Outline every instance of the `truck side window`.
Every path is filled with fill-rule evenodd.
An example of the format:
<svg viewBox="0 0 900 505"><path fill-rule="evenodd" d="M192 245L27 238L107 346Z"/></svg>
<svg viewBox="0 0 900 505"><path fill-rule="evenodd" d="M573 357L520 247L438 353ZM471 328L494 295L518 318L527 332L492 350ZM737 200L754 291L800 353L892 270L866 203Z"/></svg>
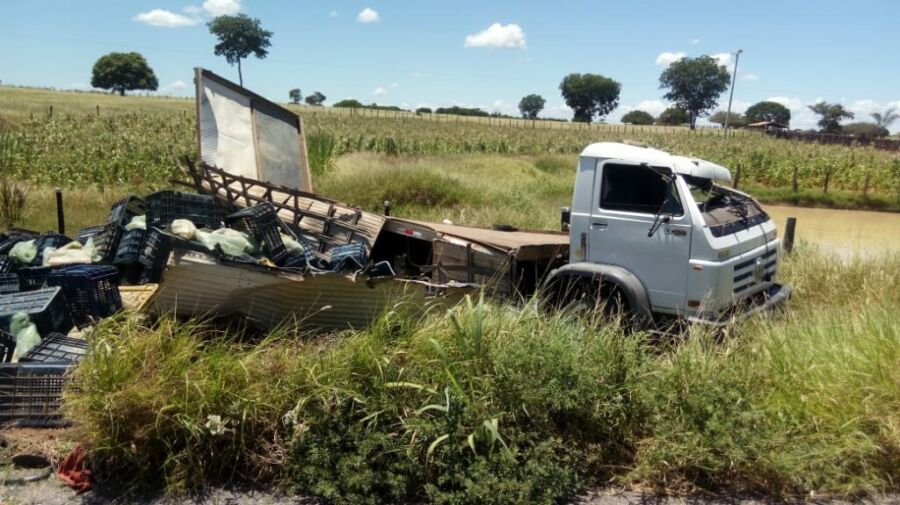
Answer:
<svg viewBox="0 0 900 505"><path fill-rule="evenodd" d="M665 212L675 215L681 215L683 211L676 189L666 183L665 179L656 172L643 166L629 165L605 164L602 168L600 207L604 209L652 214L656 214L664 202L666 202ZM671 192L667 201L666 196L667 191Z"/></svg>

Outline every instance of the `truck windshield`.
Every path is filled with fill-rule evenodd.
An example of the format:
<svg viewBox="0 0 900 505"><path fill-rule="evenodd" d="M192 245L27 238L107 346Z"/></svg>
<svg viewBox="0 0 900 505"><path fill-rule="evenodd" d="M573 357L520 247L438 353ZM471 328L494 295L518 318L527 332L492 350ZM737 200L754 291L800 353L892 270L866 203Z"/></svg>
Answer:
<svg viewBox="0 0 900 505"><path fill-rule="evenodd" d="M716 184L710 179L700 178L687 175L682 176L689 186L692 197L701 211L705 222L710 228L714 236L720 236L746 229L754 225L767 221L769 217L755 201L730 189Z"/></svg>

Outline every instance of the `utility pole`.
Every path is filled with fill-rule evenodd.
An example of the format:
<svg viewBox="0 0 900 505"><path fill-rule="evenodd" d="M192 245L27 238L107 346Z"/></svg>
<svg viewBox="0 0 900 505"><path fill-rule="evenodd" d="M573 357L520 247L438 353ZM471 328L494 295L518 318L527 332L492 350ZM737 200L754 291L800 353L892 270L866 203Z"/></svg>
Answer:
<svg viewBox="0 0 900 505"><path fill-rule="evenodd" d="M724 132L723 149L727 146L728 132L734 89L736 81L739 57L743 50L739 48L735 55L735 59L732 80L727 111L724 126Z"/></svg>

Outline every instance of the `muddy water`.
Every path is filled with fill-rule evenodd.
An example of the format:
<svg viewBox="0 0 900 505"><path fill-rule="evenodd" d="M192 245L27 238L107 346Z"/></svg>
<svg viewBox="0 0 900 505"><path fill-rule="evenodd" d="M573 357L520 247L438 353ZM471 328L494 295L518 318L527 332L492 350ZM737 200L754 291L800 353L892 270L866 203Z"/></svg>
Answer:
<svg viewBox="0 0 900 505"><path fill-rule="evenodd" d="M796 240L803 240L840 254L877 254L886 253L895 254L900 253L900 213L807 208L772 205L764 205L765 209L775 221L778 227L779 236L783 237L787 217L797 217Z"/></svg>

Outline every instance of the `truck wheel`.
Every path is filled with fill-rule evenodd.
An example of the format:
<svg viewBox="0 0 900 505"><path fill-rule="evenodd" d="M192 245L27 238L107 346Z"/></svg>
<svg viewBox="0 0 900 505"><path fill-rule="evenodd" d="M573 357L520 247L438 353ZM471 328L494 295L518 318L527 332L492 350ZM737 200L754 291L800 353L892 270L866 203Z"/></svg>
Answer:
<svg viewBox="0 0 900 505"><path fill-rule="evenodd" d="M627 300L623 292L615 285L581 277L567 276L556 281L547 288L544 294L544 299L550 309L570 311L575 314L590 317L601 315L605 318L619 318L625 326L632 319Z"/></svg>

